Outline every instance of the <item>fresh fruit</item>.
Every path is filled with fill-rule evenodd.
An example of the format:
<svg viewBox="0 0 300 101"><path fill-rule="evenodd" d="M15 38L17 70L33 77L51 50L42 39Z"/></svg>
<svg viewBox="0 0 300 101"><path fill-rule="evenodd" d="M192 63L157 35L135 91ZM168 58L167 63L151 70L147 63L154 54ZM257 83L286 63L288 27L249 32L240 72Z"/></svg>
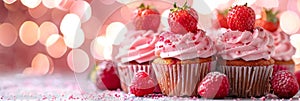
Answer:
<svg viewBox="0 0 300 101"><path fill-rule="evenodd" d="M115 64L111 61L102 61L97 65L96 69L97 68L96 70L98 70L96 74L97 74L96 81L96 85L98 89L103 90L107 90L105 89L111 90L115 90L121 87L120 82L120 80L118 76L117 72L115 68Z"/></svg>
<svg viewBox="0 0 300 101"><path fill-rule="evenodd" d="M146 7L143 3L135 10L134 14L133 23L137 31L138 30L154 30L152 31L156 32L160 24L160 14L156 9L151 6L147 5Z"/></svg>
<svg viewBox="0 0 300 101"><path fill-rule="evenodd" d="M279 17L278 19L277 15L279 12L280 11L273 12L273 9L268 9L270 10L264 9L263 9L261 13L261 18L257 20L256 21L255 26L260 26L267 30L271 32L275 32L279 27Z"/></svg>
<svg viewBox="0 0 300 101"><path fill-rule="evenodd" d="M294 74L297 80L299 86L300 84L300 71L296 71Z"/></svg>
<svg viewBox="0 0 300 101"><path fill-rule="evenodd" d="M299 87L298 83L294 74L286 70L282 70L284 71L278 71L273 77L271 81L271 85L274 91L274 94L280 98L290 98L294 96L298 92L299 88Z"/></svg>
<svg viewBox="0 0 300 101"><path fill-rule="evenodd" d="M198 89L198 93L201 97L208 98L222 98L226 97L229 93L230 85L228 79L228 77L224 74L217 72L209 72L200 83Z"/></svg>
<svg viewBox="0 0 300 101"><path fill-rule="evenodd" d="M187 1L183 6L184 7L178 7L175 1L174 6L175 7L171 9L168 18L168 23L171 31L174 33L185 34L183 33L191 32L196 33L197 30L198 16L197 12L192 8L187 5Z"/></svg>
<svg viewBox="0 0 300 101"><path fill-rule="evenodd" d="M284 66L277 65L273 66L273 71L272 76L273 76L279 71L284 70L288 70L288 67Z"/></svg>
<svg viewBox="0 0 300 101"><path fill-rule="evenodd" d="M223 11L218 11L217 18L218 22L220 27L225 28L229 28L227 22L228 9L227 9Z"/></svg>
<svg viewBox="0 0 300 101"><path fill-rule="evenodd" d="M133 80L132 81L130 87L130 92L136 96L142 96L153 93L154 90L156 85L155 86L155 82L149 75L149 74L143 71L140 71L136 73Z"/></svg>
<svg viewBox="0 0 300 101"><path fill-rule="evenodd" d="M254 29L255 19L255 13L253 9L249 7L247 7L247 2L246 4L241 6L239 5L232 7L234 8L229 9L228 15L227 18L227 23L230 29L233 30L246 31L244 30L251 31Z"/></svg>

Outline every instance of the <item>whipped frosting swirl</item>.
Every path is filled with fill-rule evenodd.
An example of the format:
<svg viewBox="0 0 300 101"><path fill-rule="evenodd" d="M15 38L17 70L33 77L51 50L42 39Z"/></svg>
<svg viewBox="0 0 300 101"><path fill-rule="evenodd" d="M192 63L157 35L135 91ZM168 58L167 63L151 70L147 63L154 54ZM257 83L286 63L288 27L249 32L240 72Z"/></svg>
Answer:
<svg viewBox="0 0 300 101"><path fill-rule="evenodd" d="M270 34L272 35L274 39L275 51L275 52L270 56L276 60L283 61L287 61L291 60L293 55L295 54L296 50L291 44L290 41L289 36L285 33L281 31L282 32L275 32Z"/></svg>
<svg viewBox="0 0 300 101"><path fill-rule="evenodd" d="M150 61L154 59L155 57L154 51L155 45L159 38L158 37L158 33L155 33L151 30L147 31L143 30L139 30L135 31L129 31L125 36L125 40L119 45L118 50L119 50L116 56L115 57L116 61L123 63L132 62L130 61L135 61L138 63L142 63Z"/></svg>
<svg viewBox="0 0 300 101"><path fill-rule="evenodd" d="M274 51L274 41L271 35L265 31L261 28L257 28L252 31L254 32L246 31L243 32L239 31L233 31L229 29L228 30L227 32L223 33L224 34L219 37L217 44L218 53L223 59L228 60L242 59L246 61L256 60L263 59L269 60L271 57L271 55Z"/></svg>
<svg viewBox="0 0 300 101"><path fill-rule="evenodd" d="M193 33L189 32L185 34L178 34L167 31L168 32L165 32L161 33L159 41L156 43L155 48L155 54L160 57L163 58L176 58L180 60L184 60L198 58L207 58L213 55L217 52L215 46L214 42L208 37L206 36L204 31L198 31L198 33Z"/></svg>

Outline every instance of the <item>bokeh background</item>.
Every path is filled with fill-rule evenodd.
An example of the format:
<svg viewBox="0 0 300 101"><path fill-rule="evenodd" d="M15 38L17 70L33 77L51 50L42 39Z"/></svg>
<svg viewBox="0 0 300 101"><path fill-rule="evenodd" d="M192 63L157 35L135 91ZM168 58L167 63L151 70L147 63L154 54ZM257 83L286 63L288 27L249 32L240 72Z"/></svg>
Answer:
<svg viewBox="0 0 300 101"><path fill-rule="evenodd" d="M132 29L129 25L134 9L142 2L153 5L158 9L161 14L161 23L160 30L168 29L167 17L169 10L174 2L181 6L186 0L0 0L0 74L16 74L41 76L42 75L51 75L56 73L63 74L70 74L87 75L97 62L103 60L110 60L112 52L112 45L117 43L116 37L123 35L128 31ZM280 21L280 29L290 35L292 44L296 47L297 51L293 57L296 64L300 64L300 0L187 0L190 5L199 13L199 27L207 31L209 35L219 34L216 21L216 10L222 10L230 7L233 5L241 5L246 3L255 10L257 19L261 17L260 12L263 7L268 8L273 8L280 11L279 15Z"/></svg>

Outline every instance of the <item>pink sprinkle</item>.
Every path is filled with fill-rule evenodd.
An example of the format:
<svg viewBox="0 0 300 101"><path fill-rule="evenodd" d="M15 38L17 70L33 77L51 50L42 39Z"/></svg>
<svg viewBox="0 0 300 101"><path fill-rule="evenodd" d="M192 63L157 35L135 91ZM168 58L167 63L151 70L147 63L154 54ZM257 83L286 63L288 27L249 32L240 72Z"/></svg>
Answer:
<svg viewBox="0 0 300 101"><path fill-rule="evenodd" d="M264 101L266 98L263 96L264 97L259 98Z"/></svg>
<svg viewBox="0 0 300 101"><path fill-rule="evenodd" d="M195 40L197 38L194 36L193 35L192 40Z"/></svg>
<svg viewBox="0 0 300 101"><path fill-rule="evenodd" d="M74 98L72 94L69 98L69 100L71 99L75 99Z"/></svg>
<svg viewBox="0 0 300 101"><path fill-rule="evenodd" d="M42 100L46 100L47 98L45 95L42 99Z"/></svg>
<svg viewBox="0 0 300 101"><path fill-rule="evenodd" d="M120 97L120 95L116 94L115 93L115 97Z"/></svg>

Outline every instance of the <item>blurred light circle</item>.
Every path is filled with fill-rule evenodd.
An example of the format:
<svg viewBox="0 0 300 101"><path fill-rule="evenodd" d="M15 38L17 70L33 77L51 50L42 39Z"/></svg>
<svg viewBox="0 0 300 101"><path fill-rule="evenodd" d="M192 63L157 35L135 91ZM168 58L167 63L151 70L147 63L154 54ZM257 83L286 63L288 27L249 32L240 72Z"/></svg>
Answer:
<svg viewBox="0 0 300 101"><path fill-rule="evenodd" d="M118 2L123 4L127 4L136 0L115 0Z"/></svg>
<svg viewBox="0 0 300 101"><path fill-rule="evenodd" d="M17 1L18 0L3 0L3 2L5 2L7 4L11 4Z"/></svg>
<svg viewBox="0 0 300 101"><path fill-rule="evenodd" d="M60 25L60 29L63 35L65 36L69 34L76 34L77 30L80 29L81 25L80 18L78 15L70 13L71 14L66 14L62 20Z"/></svg>
<svg viewBox="0 0 300 101"><path fill-rule="evenodd" d="M191 7L195 9L198 13L205 15L212 13L213 9L209 7L207 3L203 0L195 0Z"/></svg>
<svg viewBox="0 0 300 101"><path fill-rule="evenodd" d="M76 33L72 34L68 34L64 35L64 41L66 45L70 48L77 48L81 46L84 42L85 38L84 33L82 29L78 29Z"/></svg>
<svg viewBox="0 0 300 101"><path fill-rule="evenodd" d="M46 45L46 49L49 55L54 58L59 58L63 56L66 52L68 48L67 47L64 42L63 37L58 34L52 34L52 36L51 34L47 40Z"/></svg>
<svg viewBox="0 0 300 101"><path fill-rule="evenodd" d="M62 0L56 8L61 9L59 10L69 11L70 7L74 1L80 1L78 0Z"/></svg>
<svg viewBox="0 0 300 101"><path fill-rule="evenodd" d="M168 10L170 9L166 10L162 13L161 18L161 24L165 27L169 28L168 19L168 15L169 17L170 10Z"/></svg>
<svg viewBox="0 0 300 101"><path fill-rule="evenodd" d="M76 0L78 1L74 1L70 7L70 13L72 13L76 14L81 18L81 22L85 22L90 19L90 18L92 14L91 7L89 3L85 1L81 0Z"/></svg>
<svg viewBox="0 0 300 101"><path fill-rule="evenodd" d="M117 0L100 0L103 4L108 5L114 4L113 3Z"/></svg>
<svg viewBox="0 0 300 101"><path fill-rule="evenodd" d="M75 49L71 50L67 57L67 61L68 65L72 71L74 71L76 73L81 73L85 71L86 71L89 66L90 61L87 53L84 51L80 49Z"/></svg>
<svg viewBox="0 0 300 101"><path fill-rule="evenodd" d="M37 73L44 75L48 73L49 69L50 63L48 59L48 56L45 55L41 53L38 53L33 59L31 63L31 66L35 72L39 72Z"/></svg>
<svg viewBox="0 0 300 101"><path fill-rule="evenodd" d="M29 13L32 17L37 19L38 18L42 17L48 10L48 8L47 8L42 4L40 4L40 5L34 8L29 8L28 11Z"/></svg>
<svg viewBox="0 0 300 101"><path fill-rule="evenodd" d="M106 44L108 43L108 39L107 38L103 36L98 36L100 37L96 37L91 43L90 50L93 57L98 60L104 60L111 59L112 49L112 45L110 44Z"/></svg>
<svg viewBox="0 0 300 101"><path fill-rule="evenodd" d="M124 36L127 32L128 31L126 26L123 23L119 22L113 22L109 24L106 29L106 38L110 41L107 43L112 44L120 44L121 42L124 38Z"/></svg>
<svg viewBox="0 0 300 101"><path fill-rule="evenodd" d="M41 2L41 0L21 0L21 3L29 8L34 8L38 6Z"/></svg>
<svg viewBox="0 0 300 101"><path fill-rule="evenodd" d="M38 33L39 27L35 22L31 21L27 21L25 22L21 25L21 26L19 30L19 36L22 42L26 45L31 46L35 44L38 40L39 38Z"/></svg>
<svg viewBox="0 0 300 101"><path fill-rule="evenodd" d="M54 34L58 34L59 32L57 27L54 23L47 21L45 22L44 22L40 25L39 30L39 42L44 45L46 45L47 38L51 35Z"/></svg>
<svg viewBox="0 0 300 101"><path fill-rule="evenodd" d="M294 12L290 11L286 11L282 13L280 17L280 26L283 31L289 34L293 34L297 32L298 31L300 27L300 23L299 23L300 21L299 16Z"/></svg>
<svg viewBox="0 0 300 101"><path fill-rule="evenodd" d="M58 6L62 1L63 0L42 0L42 3L45 7L50 8L54 8Z"/></svg>
<svg viewBox="0 0 300 101"><path fill-rule="evenodd" d="M6 47L9 47L13 45L16 41L18 37L18 33L17 30L12 24L8 23L4 23L0 25L0 44L1 44Z"/></svg>
<svg viewBox="0 0 300 101"><path fill-rule="evenodd" d="M300 50L300 34L294 34L290 36L290 41L293 46L298 50ZM299 57L300 57L300 56L299 55Z"/></svg>

